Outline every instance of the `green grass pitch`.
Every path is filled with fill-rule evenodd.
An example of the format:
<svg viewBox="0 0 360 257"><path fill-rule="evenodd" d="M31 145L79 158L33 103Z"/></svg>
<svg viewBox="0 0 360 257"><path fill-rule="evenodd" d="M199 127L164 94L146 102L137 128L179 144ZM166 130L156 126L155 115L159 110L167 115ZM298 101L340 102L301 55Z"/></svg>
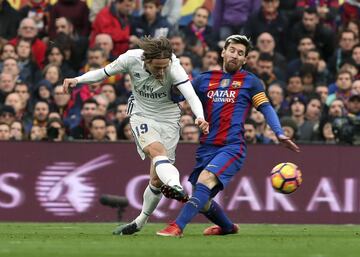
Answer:
<svg viewBox="0 0 360 257"><path fill-rule="evenodd" d="M252 224L240 225L240 233L236 235L213 237L202 236L203 229L207 227L207 224L190 224L186 229L183 238L167 238L155 236L155 232L163 228L165 224L149 224L140 232L136 235L128 236L114 236L110 233L115 226L115 223L0 223L0 257L70 257L74 256L95 257L117 256L136 257L140 256L157 257L186 257L232 257L236 256L249 257L336 257L360 257L360 226L344 225L274 225Z"/></svg>

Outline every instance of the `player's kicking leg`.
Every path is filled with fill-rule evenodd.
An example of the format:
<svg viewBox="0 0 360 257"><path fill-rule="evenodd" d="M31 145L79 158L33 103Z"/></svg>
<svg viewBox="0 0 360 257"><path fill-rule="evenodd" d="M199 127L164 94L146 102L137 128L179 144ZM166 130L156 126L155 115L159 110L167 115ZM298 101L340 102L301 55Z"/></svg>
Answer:
<svg viewBox="0 0 360 257"><path fill-rule="evenodd" d="M129 223L118 226L113 232L114 235L130 235L140 231L145 224L147 223L149 216L153 213L161 199L162 195L160 189L161 182L155 174L155 170L153 165L151 165L150 170L150 174L151 178L149 184L145 190L143 196L143 202L142 209L140 215L136 219Z"/></svg>
<svg viewBox="0 0 360 257"><path fill-rule="evenodd" d="M207 228L203 231L203 235L208 236L217 235L221 235L234 234L238 233L239 227L238 225L233 223L227 216L223 210L220 205L218 205L216 201L212 200L211 199L201 212L203 215L216 225L211 226Z"/></svg>

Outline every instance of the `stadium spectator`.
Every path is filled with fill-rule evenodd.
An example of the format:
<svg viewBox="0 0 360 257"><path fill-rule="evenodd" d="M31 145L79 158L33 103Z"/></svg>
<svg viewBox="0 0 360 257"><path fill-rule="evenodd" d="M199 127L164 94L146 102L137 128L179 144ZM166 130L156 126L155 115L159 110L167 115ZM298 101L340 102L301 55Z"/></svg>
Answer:
<svg viewBox="0 0 360 257"><path fill-rule="evenodd" d="M352 90L351 88L352 94L360 94L360 79L356 79L358 80L353 81L352 86Z"/></svg>
<svg viewBox="0 0 360 257"><path fill-rule="evenodd" d="M200 133L198 126L194 124L187 124L181 128L181 138L183 142L199 143Z"/></svg>
<svg viewBox="0 0 360 257"><path fill-rule="evenodd" d="M305 54L305 63L311 64L315 67L317 71L316 76L316 83L327 83L327 82L332 80L333 79L330 75L330 73L327 67L327 63L321 57L320 52L316 49L309 49Z"/></svg>
<svg viewBox="0 0 360 257"><path fill-rule="evenodd" d="M305 96L307 96L312 95L315 89L316 83L316 78L317 72L316 67L311 64L307 63L305 63L300 67L299 74L301 78L304 90L303 92Z"/></svg>
<svg viewBox="0 0 360 257"><path fill-rule="evenodd" d="M324 0L320 1L304 0L297 0L296 6L297 12L301 12L305 9L309 7L310 7L316 8L317 13L321 21L325 24L330 28L335 30L337 14L337 13L339 6L339 1L337 0Z"/></svg>
<svg viewBox="0 0 360 257"><path fill-rule="evenodd" d="M65 77L74 76L77 74L66 60L65 57L65 53L61 47L60 49L60 46L53 44L47 47L46 54L45 53L46 58L45 63L46 65L51 64L59 67L61 72L61 75Z"/></svg>
<svg viewBox="0 0 360 257"><path fill-rule="evenodd" d="M0 25L1 23L0 30L0 39L6 39L8 40L16 36L18 27L19 26L20 16L19 12L13 8L12 7L7 0L1 0L0 3Z"/></svg>
<svg viewBox="0 0 360 257"><path fill-rule="evenodd" d="M93 99L95 99L98 104L97 113L95 113L99 116L107 117L107 111L109 104L109 99L108 101L107 97L100 93L100 94L94 96Z"/></svg>
<svg viewBox="0 0 360 257"><path fill-rule="evenodd" d="M349 99L347 105L348 116L351 117L353 117L357 119L360 119L360 94L352 94Z"/></svg>
<svg viewBox="0 0 360 257"><path fill-rule="evenodd" d="M209 71L211 66L218 65L219 59L219 53L215 50L210 50L205 53L205 54L201 59L201 65L200 67L196 67L195 65L195 72L198 73Z"/></svg>
<svg viewBox="0 0 360 257"><path fill-rule="evenodd" d="M78 125L74 126L76 124L71 124L70 127L70 136L74 139L89 139L90 137L90 123L93 118L97 115L97 112L98 104L96 100L92 98L86 99L83 103L81 111L81 119Z"/></svg>
<svg viewBox="0 0 360 257"><path fill-rule="evenodd" d="M9 125L16 119L15 116L16 115L15 111L13 107L9 105L3 105L0 109L0 122L5 123Z"/></svg>
<svg viewBox="0 0 360 257"><path fill-rule="evenodd" d="M186 125L193 124L195 124L193 116L188 114L184 114L182 115L181 115L179 123L180 123L180 127L182 128Z"/></svg>
<svg viewBox="0 0 360 257"><path fill-rule="evenodd" d="M320 97L315 96L309 99L306 107L305 118L308 121L314 124L314 127L318 127L320 121L322 110L322 104L320 98Z"/></svg>
<svg viewBox="0 0 360 257"><path fill-rule="evenodd" d="M315 48L315 44L310 36L304 36L304 37L300 39L298 44L297 46L298 54L298 58L295 58L295 56L288 56L290 61L287 64L287 75L293 74L297 72L300 68L306 61L306 55L309 50Z"/></svg>
<svg viewBox="0 0 360 257"><path fill-rule="evenodd" d="M260 54L259 50L255 48L254 48L250 50L247 57L246 68L249 71L256 74L258 73L257 65Z"/></svg>
<svg viewBox="0 0 360 257"><path fill-rule="evenodd" d="M15 85L15 81L12 74L3 72L0 75L0 106L3 102L4 103L6 96L14 90Z"/></svg>
<svg viewBox="0 0 360 257"><path fill-rule="evenodd" d="M282 117L280 121L282 128L284 132L284 135L291 139L292 140L296 141L297 139L297 125L295 121L290 117Z"/></svg>
<svg viewBox="0 0 360 257"><path fill-rule="evenodd" d="M333 134L332 119L330 118L325 118L321 120L319 127L319 135L320 133L319 139L325 143L326 144L336 144L336 139L334 133Z"/></svg>
<svg viewBox="0 0 360 257"><path fill-rule="evenodd" d="M20 73L20 69L19 64L17 60L17 59L10 57L6 59L5 59L3 63L3 67L2 72L11 74L14 81L21 80Z"/></svg>
<svg viewBox="0 0 360 257"><path fill-rule="evenodd" d="M132 43L136 43L139 39L145 36L151 36L152 38L167 37L172 29L172 27L165 17L160 15L161 9L160 0L142 0L143 6L143 13L141 16L133 18L131 24Z"/></svg>
<svg viewBox="0 0 360 257"><path fill-rule="evenodd" d="M117 128L118 130L119 128L119 127L125 119L127 116L128 118L127 109L127 102L119 102L116 107L116 112L114 122Z"/></svg>
<svg viewBox="0 0 360 257"><path fill-rule="evenodd" d="M360 8L359 1L357 0L345 0L343 4L340 8L339 13L341 16L341 21L343 24L351 20L360 20Z"/></svg>
<svg viewBox="0 0 360 257"><path fill-rule="evenodd" d="M357 40L356 35L353 31L349 30L344 30L340 32L339 37L338 44L338 48L335 49L334 53L331 57L328 62L329 69L332 73L336 73L340 68L340 64L345 60L351 57L353 48L358 42L358 38Z"/></svg>
<svg viewBox="0 0 360 257"><path fill-rule="evenodd" d="M91 119L89 126L90 132L90 139L100 142L103 141L108 141L109 139L106 135L106 120L104 116L95 116L95 117Z"/></svg>
<svg viewBox="0 0 360 257"><path fill-rule="evenodd" d="M113 0L93 0L90 8L89 19L91 23L94 22L95 19L98 13L105 7L110 5Z"/></svg>
<svg viewBox="0 0 360 257"><path fill-rule="evenodd" d="M106 116L108 120L113 120L115 115L116 109L116 99L117 101L116 91L114 85L110 84L102 84L101 89L101 94L107 99L108 103L107 112Z"/></svg>
<svg viewBox="0 0 360 257"><path fill-rule="evenodd" d="M88 37L81 35L75 31L73 23L68 18L64 17L60 17L56 19L55 24L56 33L55 35L54 42L62 48L64 49L65 55L65 60L69 61L71 65L75 70L79 70L82 63L85 58L88 47ZM66 53L69 51L71 53Z"/></svg>
<svg viewBox="0 0 360 257"><path fill-rule="evenodd" d="M90 31L90 23L88 18L89 16L89 9L84 1L78 0L58 0L52 7L50 11L50 17L49 34L50 38L55 38L56 32L55 22L57 18L61 17L65 17L73 23L74 27L74 31L80 35L84 36L88 36Z"/></svg>
<svg viewBox="0 0 360 257"><path fill-rule="evenodd" d="M332 118L344 117L346 113L345 105L342 99L336 99L330 103L328 110L328 115L331 119Z"/></svg>
<svg viewBox="0 0 360 257"><path fill-rule="evenodd" d="M13 44L7 43L5 43L0 49L0 59L1 69L2 71L3 61L8 58L13 58L17 59L18 58L16 52L16 48Z"/></svg>
<svg viewBox="0 0 360 257"><path fill-rule="evenodd" d="M51 6L48 0L30 0L26 1L26 5L22 7L19 11L20 16L22 19L25 18L32 18L36 22L37 30L38 28L38 33L40 38L43 38L48 36L48 28L50 20L50 12Z"/></svg>
<svg viewBox="0 0 360 257"><path fill-rule="evenodd" d="M274 68L273 58L267 53L261 53L258 59L257 64L257 74L259 78L263 81L266 87L266 88L272 83L278 81L283 81L284 79L284 75L280 70L275 67Z"/></svg>
<svg viewBox="0 0 360 257"><path fill-rule="evenodd" d="M22 110L21 120L25 121L27 117L32 113L33 107L30 101L30 92L28 84L25 83L21 81L18 81L15 86L14 88L14 92L18 94L20 96L22 107L21 106Z"/></svg>
<svg viewBox="0 0 360 257"><path fill-rule="evenodd" d="M34 87L33 92L33 104L40 100L47 102L49 105L51 109L52 105L52 95L53 89L52 85L49 80L44 79L40 81L39 81L37 85Z"/></svg>
<svg viewBox="0 0 360 257"><path fill-rule="evenodd" d="M215 6L213 10L213 29L215 33L219 35L219 40L223 41L229 36L233 34L238 34L242 32L242 28L248 19L250 15L258 11L261 4L261 0L224 0L222 1L215 1Z"/></svg>
<svg viewBox="0 0 360 257"><path fill-rule="evenodd" d="M250 118L251 119L246 119L244 125L244 138L247 144L255 144L257 143L256 130L257 125L255 121Z"/></svg>
<svg viewBox="0 0 360 257"><path fill-rule="evenodd" d="M37 39L38 34L38 30L36 24L34 20L30 18L25 18L21 20L19 28L17 37L13 38L9 42L15 46L16 46L19 40L19 39L23 39L28 40L32 42L32 54L39 67L42 68L44 63L46 48L46 44L38 38Z"/></svg>
<svg viewBox="0 0 360 257"><path fill-rule="evenodd" d="M251 108L250 115L250 117L249 118L255 122L256 126L255 125L256 131L256 135L262 136L265 130L266 125L266 121L264 115L259 111L255 108Z"/></svg>
<svg viewBox="0 0 360 257"><path fill-rule="evenodd" d="M128 117L126 117L120 125L118 129L118 135L119 140L134 141L134 140L130 124L130 118Z"/></svg>
<svg viewBox="0 0 360 257"><path fill-rule="evenodd" d="M104 7L97 15L92 25L92 30L90 38L90 46L93 46L95 43L95 38L97 34L104 33L109 34L113 40L114 46L112 53L115 57L125 52L129 49L130 31L130 24L129 15L132 10L133 6L133 0L116 0L108 7Z"/></svg>
<svg viewBox="0 0 360 257"><path fill-rule="evenodd" d="M275 42L274 38L271 34L267 32L262 32L258 37L256 43L256 47L259 49L260 53L266 53L270 55L272 57L274 66L275 67L281 70L285 70L287 65L285 57L281 54L279 52L275 51Z"/></svg>
<svg viewBox="0 0 360 257"><path fill-rule="evenodd" d="M244 27L244 33L248 36L255 42L259 35L264 32L268 32L274 37L275 41L276 51L286 55L286 42L287 36L288 22L287 18L283 13L279 12L279 8L280 0L261 0L261 9L256 12L250 16L246 23Z"/></svg>
<svg viewBox="0 0 360 257"><path fill-rule="evenodd" d="M106 127L106 137L107 137L109 141L116 141L118 140L117 133L117 129L114 123L110 122L107 122Z"/></svg>
<svg viewBox="0 0 360 257"><path fill-rule="evenodd" d="M16 120L12 122L10 126L10 138L11 140L20 141L25 140L25 132L23 123L19 120Z"/></svg>
<svg viewBox="0 0 360 257"><path fill-rule="evenodd" d="M179 56L180 63L188 75L190 80L191 82L195 76L196 78L197 73L194 70L194 69L191 57L187 55L183 55Z"/></svg>
<svg viewBox="0 0 360 257"><path fill-rule="evenodd" d="M53 106L52 111L56 111L60 114L60 118L64 120L65 125L67 126L68 124L66 120L71 117L72 113L69 108L69 104L71 96L70 95L63 92L62 85L58 83L53 90Z"/></svg>
<svg viewBox="0 0 360 257"><path fill-rule="evenodd" d="M267 92L267 94L272 105L279 117L282 117L285 113L286 107L285 109L284 97L285 99L284 91L283 87L278 83L273 83L268 87Z"/></svg>
<svg viewBox="0 0 360 257"><path fill-rule="evenodd" d="M26 133L28 133L33 130L32 129L33 126L39 126L43 131L42 138L45 138L47 123L49 111L49 104L45 101L39 100L39 101L35 103L34 108L33 119L26 123L24 125Z"/></svg>
<svg viewBox="0 0 360 257"><path fill-rule="evenodd" d="M185 54L189 54L188 50L187 52L186 49L186 45L184 37L182 33L171 33L169 37L169 40L171 44L172 49L175 55L178 57Z"/></svg>
<svg viewBox="0 0 360 257"><path fill-rule="evenodd" d="M45 139L46 137L46 128L41 127L38 125L33 125L29 134L29 139L32 141L41 141Z"/></svg>
<svg viewBox="0 0 360 257"><path fill-rule="evenodd" d="M106 60L109 62L113 61L116 58L112 55L112 51L114 47L114 45L111 37L109 34L101 33L99 34L97 34L95 38L95 46L97 46L104 50Z"/></svg>
<svg viewBox="0 0 360 257"><path fill-rule="evenodd" d="M60 142L66 140L65 128L64 124L62 120L58 118L49 118L46 130L46 139L47 141Z"/></svg>
<svg viewBox="0 0 360 257"><path fill-rule="evenodd" d="M11 135L10 134L10 128L9 124L2 122L0 122L0 141L6 141L10 140Z"/></svg>
<svg viewBox="0 0 360 257"><path fill-rule="evenodd" d="M58 65L50 63L45 66L43 70L43 77L51 83L52 87L54 87L60 82L61 82L63 77L61 71L60 67Z"/></svg>
<svg viewBox="0 0 360 257"><path fill-rule="evenodd" d="M326 103L326 100L328 96L328 88L326 84L318 84L315 89L315 93L319 95L321 100L321 103L324 104Z"/></svg>
<svg viewBox="0 0 360 257"><path fill-rule="evenodd" d="M18 57L17 61L20 72L19 77L20 75L21 80L32 85L37 84L35 83L41 79L41 73L39 68L37 64L34 60L31 51L31 42L27 40L23 39L20 39L17 44L16 49L16 54Z"/></svg>
<svg viewBox="0 0 360 257"><path fill-rule="evenodd" d="M13 107L15 111L15 118L17 119L21 119L22 117L22 101L20 97L17 93L13 92L9 94L8 94L5 100L4 104Z"/></svg>
<svg viewBox="0 0 360 257"><path fill-rule="evenodd" d="M288 45L290 46L289 51L292 52L296 52L296 47L298 44L299 40L305 36L309 36L312 37L316 47L320 50L321 54L325 58L329 58L334 51L335 46L334 45L334 38L332 30L324 26L320 20L318 15L316 9L311 7L305 9L302 18L302 20L295 24L291 31L290 39L288 39Z"/></svg>
<svg viewBox="0 0 360 257"><path fill-rule="evenodd" d="M212 28L208 25L210 12L209 10L203 7L198 7L194 12L193 18L191 22L186 26L180 27L180 31L185 35L186 45L187 49L193 54L198 57L203 57L209 49L213 49L216 47L215 40L213 35Z"/></svg>
<svg viewBox="0 0 360 257"><path fill-rule="evenodd" d="M329 95L327 99L326 104L329 106L331 102L335 99L342 99L345 103L348 100L351 94L352 84L352 74L347 70L340 70L337 74L335 85L335 91L334 93Z"/></svg>

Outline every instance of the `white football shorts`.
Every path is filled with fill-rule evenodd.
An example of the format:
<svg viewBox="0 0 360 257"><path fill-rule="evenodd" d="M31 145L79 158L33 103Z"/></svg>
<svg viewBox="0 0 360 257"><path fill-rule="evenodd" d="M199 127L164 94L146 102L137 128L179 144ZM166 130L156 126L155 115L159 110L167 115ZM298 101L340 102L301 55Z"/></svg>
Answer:
<svg viewBox="0 0 360 257"><path fill-rule="evenodd" d="M137 149L140 156L144 160L146 156L143 150L145 147L154 142L159 142L164 145L168 155L170 162L175 163L175 153L177 145L179 140L180 134L180 127L178 119L172 119L161 121L156 121L136 114L132 114L130 118L130 123L136 144L137 144Z"/></svg>

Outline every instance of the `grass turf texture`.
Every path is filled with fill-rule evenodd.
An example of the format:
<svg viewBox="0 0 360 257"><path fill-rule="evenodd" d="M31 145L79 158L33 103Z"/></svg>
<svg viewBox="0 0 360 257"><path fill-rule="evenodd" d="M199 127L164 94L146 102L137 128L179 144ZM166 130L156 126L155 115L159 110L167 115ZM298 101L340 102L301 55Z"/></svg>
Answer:
<svg viewBox="0 0 360 257"><path fill-rule="evenodd" d="M248 224L240 225L240 234L217 237L206 237L201 235L203 230L208 224L192 224L187 227L183 238L167 238L156 236L155 232L163 228L165 224L148 224L139 234L128 236L113 236L111 232L115 225L111 223L0 223L0 256L23 257L69 257L76 256L95 257L118 256L135 257L139 256L160 257L181 256L231 257L235 256L278 257L286 256L297 257L360 257L360 226L340 225L255 225Z"/></svg>

